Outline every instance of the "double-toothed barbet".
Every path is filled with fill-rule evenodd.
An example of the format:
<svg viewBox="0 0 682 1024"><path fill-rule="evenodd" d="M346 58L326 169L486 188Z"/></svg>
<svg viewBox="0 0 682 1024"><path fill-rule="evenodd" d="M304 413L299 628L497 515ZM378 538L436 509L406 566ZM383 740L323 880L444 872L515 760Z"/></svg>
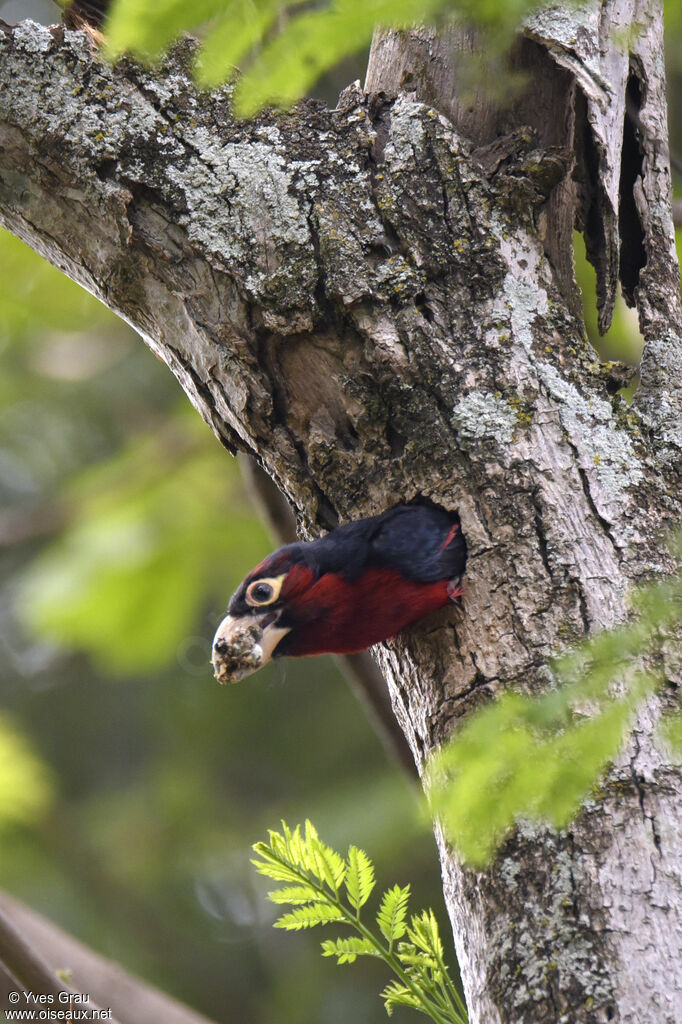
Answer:
<svg viewBox="0 0 682 1024"><path fill-rule="evenodd" d="M377 516L353 522L334 530L319 540L295 543L279 548L249 573L230 600L227 613L214 636L212 660L217 678L222 682L236 681L276 657L358 652L391 637L434 610L458 599L462 594L461 579L466 564L466 545L461 533L459 515L431 506L399 506Z"/></svg>

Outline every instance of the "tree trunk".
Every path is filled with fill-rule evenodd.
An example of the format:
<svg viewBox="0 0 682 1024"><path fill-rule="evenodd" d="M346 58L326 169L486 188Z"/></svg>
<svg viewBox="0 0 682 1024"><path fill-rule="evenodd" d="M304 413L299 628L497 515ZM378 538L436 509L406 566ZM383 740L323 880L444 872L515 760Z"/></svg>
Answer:
<svg viewBox="0 0 682 1024"><path fill-rule="evenodd" d="M395 710L419 766L465 714L507 686L535 692L548 683L547 657L591 631L624 621L631 584L670 568L661 536L680 515L682 324L671 214L662 54L662 14L656 0L604 0L601 6L554 8L533 18L513 58L533 79L526 97L505 112L456 96L459 38L420 32L377 36L364 91L352 85L332 112L316 102L240 124L231 118L228 92L198 94L185 72L192 45L184 42L156 74L122 61L115 70L101 63L84 34L24 24L0 34L0 216L4 224L129 321L168 364L225 447L250 453L289 497L305 536L420 496L459 511L469 548L464 610L445 610L378 648ZM679 653L668 652L666 693L650 702L602 790L565 833L520 827L487 872L472 872L439 838L445 891L473 1024L613 1021L671 1024L682 1014L681 779L651 738L657 718L679 682ZM576 221L597 269L601 322L608 324L619 278L626 298L638 305L646 346L635 405L624 403L609 367L600 365L586 341L572 269L571 232ZM623 51L623 26L639 25Z"/></svg>

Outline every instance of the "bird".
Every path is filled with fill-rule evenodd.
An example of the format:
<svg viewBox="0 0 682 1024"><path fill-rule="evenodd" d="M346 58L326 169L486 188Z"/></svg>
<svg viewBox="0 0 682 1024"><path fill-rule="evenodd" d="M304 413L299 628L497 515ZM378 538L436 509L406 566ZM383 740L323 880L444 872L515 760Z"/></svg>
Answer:
<svg viewBox="0 0 682 1024"><path fill-rule="evenodd" d="M288 544L276 550L249 572L229 601L227 613L218 627L213 641L212 661L219 682L234 682L257 670L274 657L356 653L391 637L436 609L461 600L467 549L458 514L431 504L398 505L376 516L349 522L317 540Z"/></svg>

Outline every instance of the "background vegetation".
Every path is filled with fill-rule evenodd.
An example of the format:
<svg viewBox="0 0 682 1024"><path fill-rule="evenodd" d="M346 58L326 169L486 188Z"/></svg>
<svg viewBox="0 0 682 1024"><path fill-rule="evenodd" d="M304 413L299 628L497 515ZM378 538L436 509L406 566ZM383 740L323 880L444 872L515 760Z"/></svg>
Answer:
<svg viewBox="0 0 682 1024"><path fill-rule="evenodd" d="M242 576L272 546L244 494L236 463L221 450L166 370L125 325L5 232L0 237L0 767L0 884L96 948L220 1021L248 1024L373 1024L386 1018L376 994L386 980L380 965L367 961L347 973L319 960L319 946L306 935L284 936L270 928L276 911L261 898L267 886L249 867L250 846L272 825L311 818L333 846L360 845L372 854L380 884L411 882L415 905L442 907L435 845L428 829L419 823L411 785L387 758L330 658L275 664L237 687L218 688L208 666L210 640L230 593ZM679 98L682 94L682 24L673 16L668 44L673 150L682 152ZM639 339L633 314L621 306L608 339L599 342L604 357L637 361ZM55 5L39 0L0 2L0 17L10 22L29 14L47 22L57 19ZM312 91L333 103L335 90L362 73L363 55L335 81L329 77ZM588 328L594 336L594 275L579 257ZM438 910L442 935L449 933L444 911ZM395 1020L411 1020L410 1011L397 1008Z"/></svg>

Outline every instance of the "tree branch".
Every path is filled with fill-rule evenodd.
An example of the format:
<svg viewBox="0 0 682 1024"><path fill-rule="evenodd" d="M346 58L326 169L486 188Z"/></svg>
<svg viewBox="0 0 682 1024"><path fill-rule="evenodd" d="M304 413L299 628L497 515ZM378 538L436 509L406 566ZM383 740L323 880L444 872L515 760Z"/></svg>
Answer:
<svg viewBox="0 0 682 1024"><path fill-rule="evenodd" d="M4 910L0 909L0 960L20 987L22 993L31 993L48 997L50 1007L57 1009L67 1009L75 1006L85 1019L98 1019L97 1012L101 1007L85 1004L90 1002L88 998L83 1001L83 994L59 979L56 974L42 957L26 940ZM116 1020L112 1017L107 1019Z"/></svg>
<svg viewBox="0 0 682 1024"><path fill-rule="evenodd" d="M121 1024L210 1024L209 1020L125 971L121 966L95 953L42 916L6 893L0 893L0 940L3 944L0 958L24 989L58 996L69 988L56 977L56 970L65 970L80 992L87 992L100 1007L112 1007Z"/></svg>

